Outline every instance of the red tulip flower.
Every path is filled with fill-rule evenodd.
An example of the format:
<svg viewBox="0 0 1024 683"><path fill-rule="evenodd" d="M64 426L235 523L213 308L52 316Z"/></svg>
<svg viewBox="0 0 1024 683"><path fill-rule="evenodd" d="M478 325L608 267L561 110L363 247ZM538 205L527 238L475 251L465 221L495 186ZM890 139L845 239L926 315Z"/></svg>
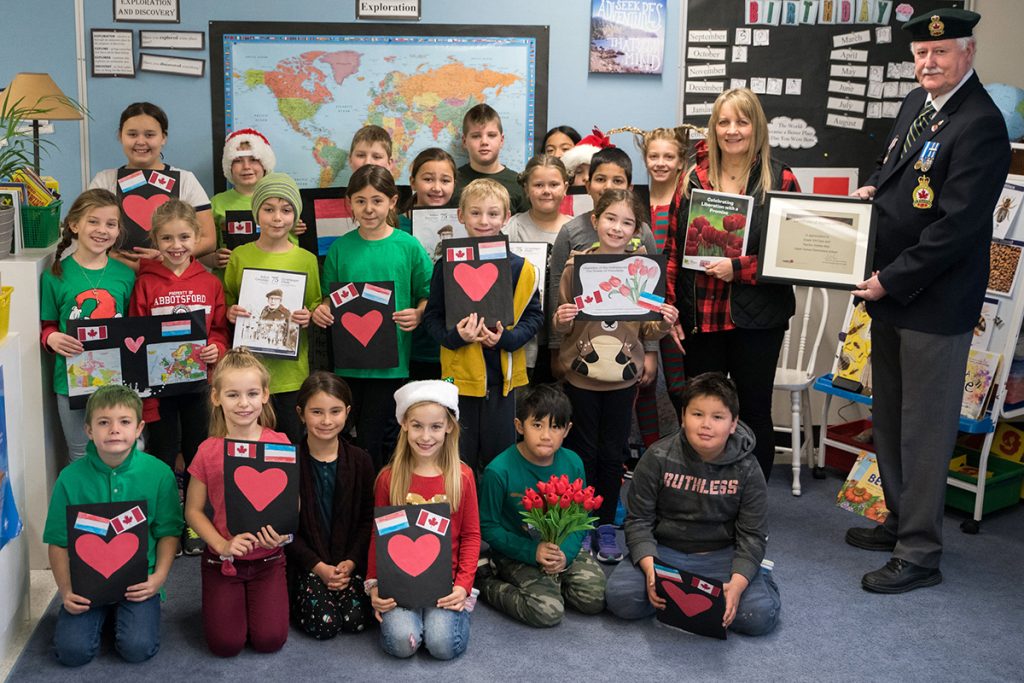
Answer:
<svg viewBox="0 0 1024 683"><path fill-rule="evenodd" d="M591 511L597 509L595 501L600 499L593 496L593 487L584 488L582 480L578 479L571 482L566 474L558 477L552 476L547 482L537 482L536 489L527 488L522 497L523 510L519 513L528 525L538 531L543 541L561 545L570 534L594 529L597 518L590 515ZM543 498L536 490L544 492Z"/></svg>
<svg viewBox="0 0 1024 683"><path fill-rule="evenodd" d="M603 282L599 283L599 288L604 291L607 292L611 290L613 285L612 285L610 281L605 281L607 282Z"/></svg>
<svg viewBox="0 0 1024 683"><path fill-rule="evenodd" d="M612 276L608 281L609 287L619 287L622 283L620 279L614 276Z"/></svg>

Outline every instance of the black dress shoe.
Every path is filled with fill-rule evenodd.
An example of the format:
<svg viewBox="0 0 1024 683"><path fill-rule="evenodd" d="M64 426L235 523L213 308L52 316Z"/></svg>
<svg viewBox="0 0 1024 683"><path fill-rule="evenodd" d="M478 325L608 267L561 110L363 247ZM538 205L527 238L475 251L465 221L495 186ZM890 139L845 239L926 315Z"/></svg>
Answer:
<svg viewBox="0 0 1024 683"><path fill-rule="evenodd" d="M866 591L888 594L900 594L918 588L938 585L942 580L942 574L938 568L927 568L913 564L901 559L893 557L880 569L865 574L862 579L862 586Z"/></svg>
<svg viewBox="0 0 1024 683"><path fill-rule="evenodd" d="M855 547L868 550L890 552L894 550L897 542L897 538L882 525L877 525L874 527L868 528L856 527L848 529L845 535L846 543Z"/></svg>

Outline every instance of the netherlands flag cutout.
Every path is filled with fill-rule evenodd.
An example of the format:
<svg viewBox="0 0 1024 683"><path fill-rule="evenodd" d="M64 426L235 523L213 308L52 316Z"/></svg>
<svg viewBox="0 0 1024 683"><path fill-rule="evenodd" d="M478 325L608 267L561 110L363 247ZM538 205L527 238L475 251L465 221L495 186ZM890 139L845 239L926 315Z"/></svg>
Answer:
<svg viewBox="0 0 1024 683"><path fill-rule="evenodd" d="M409 527L409 525L405 510L403 509L384 516L378 517L375 520L376 527L379 535L383 536Z"/></svg>
<svg viewBox="0 0 1024 683"><path fill-rule="evenodd" d="M483 242L478 244L479 260L490 260L503 259L507 257L505 242L499 241L497 242Z"/></svg>
<svg viewBox="0 0 1024 683"><path fill-rule="evenodd" d="M385 305L389 302L392 294L391 290L385 289L368 283L364 285L362 294L363 298Z"/></svg>
<svg viewBox="0 0 1024 683"><path fill-rule="evenodd" d="M118 183L122 193L126 193L130 191L146 184L147 182L145 175L141 169L139 171L123 177L118 180Z"/></svg>
<svg viewBox="0 0 1024 683"><path fill-rule="evenodd" d="M650 292L642 292L639 297L637 303L641 307L653 311L659 311L664 302L664 297L662 297Z"/></svg>
<svg viewBox="0 0 1024 683"><path fill-rule="evenodd" d="M285 463L292 463L296 462L296 450L295 446L288 444L264 444L264 462Z"/></svg>
<svg viewBox="0 0 1024 683"><path fill-rule="evenodd" d="M682 580L681 575L674 569L654 563L654 570L656 575L661 578L681 582Z"/></svg>
<svg viewBox="0 0 1024 683"><path fill-rule="evenodd" d="M103 536L107 535L110 520L99 516L83 512L79 512L75 522L74 528L78 530Z"/></svg>
<svg viewBox="0 0 1024 683"><path fill-rule="evenodd" d="M163 322L161 325L161 332L162 336L181 336L190 334L191 330L191 320L182 320L178 321Z"/></svg>

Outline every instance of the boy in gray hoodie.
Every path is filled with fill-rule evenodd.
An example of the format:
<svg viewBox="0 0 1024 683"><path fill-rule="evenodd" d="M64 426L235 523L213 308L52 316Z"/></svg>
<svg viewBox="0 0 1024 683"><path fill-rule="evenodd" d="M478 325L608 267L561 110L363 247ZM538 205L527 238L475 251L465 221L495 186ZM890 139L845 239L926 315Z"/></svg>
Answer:
<svg viewBox="0 0 1024 683"><path fill-rule="evenodd" d="M734 383L720 373L705 373L689 381L683 396L682 431L653 443L637 464L628 494L625 534L630 556L613 571L607 582L606 599L609 611L623 619L651 617L666 604L655 592L654 559L692 573L722 581L727 605L723 625L746 635L760 635L772 631L778 620L781 606L779 592L770 572L760 570L766 545L767 487L753 450L755 439L749 428L738 420L738 400Z"/></svg>

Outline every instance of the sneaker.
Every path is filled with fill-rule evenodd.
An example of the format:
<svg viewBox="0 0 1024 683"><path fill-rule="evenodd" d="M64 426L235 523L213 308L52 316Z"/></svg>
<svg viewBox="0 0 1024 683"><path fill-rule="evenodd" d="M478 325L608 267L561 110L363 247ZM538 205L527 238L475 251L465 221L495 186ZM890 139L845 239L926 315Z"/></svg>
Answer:
<svg viewBox="0 0 1024 683"><path fill-rule="evenodd" d="M206 547L205 543L191 527L187 526L182 537L181 549L185 555L193 556L202 554Z"/></svg>
<svg viewBox="0 0 1024 683"><path fill-rule="evenodd" d="M618 544L615 526L606 524L598 527L596 531L597 545L597 551L596 558L601 562L611 564L620 562L623 558L623 554L620 549Z"/></svg>

